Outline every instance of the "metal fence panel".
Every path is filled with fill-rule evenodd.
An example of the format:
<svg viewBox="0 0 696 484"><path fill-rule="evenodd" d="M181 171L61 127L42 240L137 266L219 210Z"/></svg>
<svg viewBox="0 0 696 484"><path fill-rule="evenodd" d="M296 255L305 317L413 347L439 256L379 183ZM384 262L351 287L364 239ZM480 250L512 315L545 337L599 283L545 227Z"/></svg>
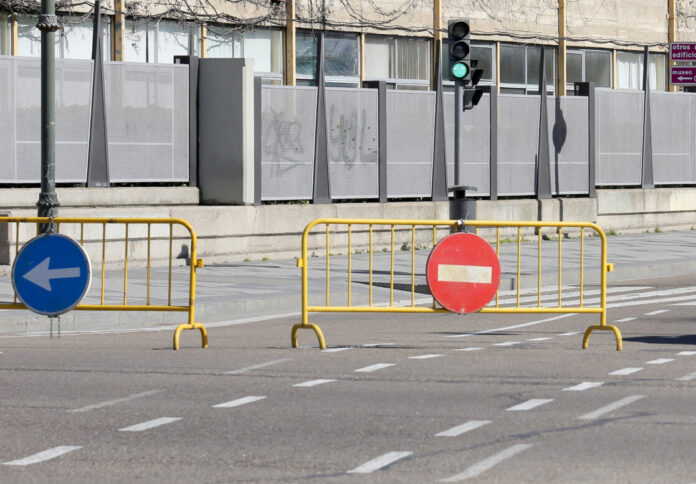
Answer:
<svg viewBox="0 0 696 484"><path fill-rule="evenodd" d="M387 117L388 121L387 132L387 188L388 196L392 198L430 197L432 192L432 164L434 144L435 92L407 91L389 91L387 93Z"/></svg>
<svg viewBox="0 0 696 484"><path fill-rule="evenodd" d="M477 191L471 195L480 196L490 196L490 95L485 93L476 107L463 113L461 119L460 169L461 177L461 184L476 187ZM443 97L445 123L445 130L447 165L447 181L449 187L456 184L454 177L454 93L445 93ZM458 105L456 109L462 109Z"/></svg>
<svg viewBox="0 0 696 484"><path fill-rule="evenodd" d="M540 96L511 95L499 95L498 105L499 109L498 128L498 194L502 196L529 195L535 195L535 182L536 158L538 146L538 133L540 106Z"/></svg>
<svg viewBox="0 0 696 484"><path fill-rule="evenodd" d="M696 182L696 173L693 169L692 162L694 149L692 140L693 136L692 105L696 99L696 95L683 93L669 93L651 92L651 114L654 184L683 184Z"/></svg>
<svg viewBox="0 0 696 484"><path fill-rule="evenodd" d="M588 97L562 97L554 96L548 98L547 108L549 124L550 170L552 193L557 195L578 194L585 194L589 193L588 116Z"/></svg>
<svg viewBox="0 0 696 484"><path fill-rule="evenodd" d="M165 65L113 62L105 63L105 94L110 178L111 182L188 182L188 155L189 151L188 120L189 77L187 65Z"/></svg>
<svg viewBox="0 0 696 484"><path fill-rule="evenodd" d="M598 89L596 93L596 100L599 155L597 161L596 182L597 186L616 185L641 185L643 102L643 93L639 91L615 91Z"/></svg>
<svg viewBox="0 0 696 484"><path fill-rule="evenodd" d="M314 87L262 86L262 152L261 156L262 172L262 200L295 200L312 198L317 89Z"/></svg>
<svg viewBox="0 0 696 484"><path fill-rule="evenodd" d="M333 199L377 198L379 194L378 149L378 92L374 89L326 88L328 136L328 156L330 172L331 194Z"/></svg>
<svg viewBox="0 0 696 484"><path fill-rule="evenodd" d="M0 136L10 148L11 154L0 162L0 183L39 183L41 172L41 74L40 58L4 57L0 59L0 76L9 96L5 101L0 101L4 105L0 110L4 134ZM57 59L56 64L56 114L55 145L56 181L64 183L84 183L86 178L92 69L91 61Z"/></svg>

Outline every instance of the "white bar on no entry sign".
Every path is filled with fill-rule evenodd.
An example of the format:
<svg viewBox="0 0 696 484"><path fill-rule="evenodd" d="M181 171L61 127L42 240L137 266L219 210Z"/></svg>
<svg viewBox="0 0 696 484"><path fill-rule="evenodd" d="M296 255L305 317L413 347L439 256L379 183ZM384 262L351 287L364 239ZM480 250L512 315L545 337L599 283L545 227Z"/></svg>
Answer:
<svg viewBox="0 0 696 484"><path fill-rule="evenodd" d="M482 283L487 284L491 284L492 280L492 267L486 266L454 265L441 264L438 267L438 280L444 282Z"/></svg>

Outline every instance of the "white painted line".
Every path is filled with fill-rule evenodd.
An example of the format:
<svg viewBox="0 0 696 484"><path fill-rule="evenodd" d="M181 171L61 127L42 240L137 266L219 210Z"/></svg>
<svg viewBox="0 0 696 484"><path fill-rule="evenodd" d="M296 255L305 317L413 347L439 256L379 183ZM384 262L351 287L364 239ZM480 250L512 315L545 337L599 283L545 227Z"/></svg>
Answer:
<svg viewBox="0 0 696 484"><path fill-rule="evenodd" d="M371 460L351 470L347 471L347 473L367 474L384 468L412 454L412 452L406 451L393 451Z"/></svg>
<svg viewBox="0 0 696 484"><path fill-rule="evenodd" d="M605 406L598 409L594 411L578 417L578 419L590 420L595 419L601 416L611 412L629 404L644 398L644 395L635 395L627 397Z"/></svg>
<svg viewBox="0 0 696 484"><path fill-rule="evenodd" d="M502 346L500 347L511 346L521 344L521 342L513 341L508 341L510 342L496 343L492 345L495 346Z"/></svg>
<svg viewBox="0 0 696 484"><path fill-rule="evenodd" d="M444 356L445 355L439 354L423 354L425 355L412 356L408 358L411 359L415 359L420 360L436 358Z"/></svg>
<svg viewBox="0 0 696 484"><path fill-rule="evenodd" d="M646 316L652 316L668 312L671 310L657 310L655 311L650 312L643 314Z"/></svg>
<svg viewBox="0 0 696 484"><path fill-rule="evenodd" d="M571 387L565 388L562 390L567 391L582 391L593 388L603 385L604 382L583 382L581 383Z"/></svg>
<svg viewBox="0 0 696 484"><path fill-rule="evenodd" d="M569 332L563 333L558 334L558 336L572 336L576 335L581 334L581 332L573 331Z"/></svg>
<svg viewBox="0 0 696 484"><path fill-rule="evenodd" d="M392 346L395 344L393 343L373 343L371 344L365 344L361 346L364 348L373 348L385 346Z"/></svg>
<svg viewBox="0 0 696 484"><path fill-rule="evenodd" d="M490 421L481 421L473 420L461 425L457 426L445 431L436 434L437 437L456 437L465 433L479 428L492 422Z"/></svg>
<svg viewBox="0 0 696 484"><path fill-rule="evenodd" d="M487 334L496 332L503 331L536 325L569 317L577 315L577 313L570 313L551 317L536 321L498 328L490 329L467 333L452 335L448 335L447 337L455 338L472 336L476 335Z"/></svg>
<svg viewBox="0 0 696 484"><path fill-rule="evenodd" d="M696 302L690 302L686 303L673 304L671 305L678 306L692 306L696 305Z"/></svg>
<svg viewBox="0 0 696 484"><path fill-rule="evenodd" d="M454 265L446 264L438 264L438 281L445 282L477 283L486 284L491 284L492 280L492 267L487 266Z"/></svg>
<svg viewBox="0 0 696 484"><path fill-rule="evenodd" d="M535 338L529 339L526 341L543 341L552 339L552 337L539 337Z"/></svg>
<svg viewBox="0 0 696 484"><path fill-rule="evenodd" d="M59 446L46 450L25 458L6 462L4 462L4 465L13 466L25 466L42 462L53 459L60 456L78 449L82 448L82 446Z"/></svg>
<svg viewBox="0 0 696 484"><path fill-rule="evenodd" d="M696 379L696 372L695 372L684 376L677 379L679 381L690 381Z"/></svg>
<svg viewBox="0 0 696 484"><path fill-rule="evenodd" d="M633 321L637 319L636 317L628 317L618 320L614 321L617 323L623 323Z"/></svg>
<svg viewBox="0 0 696 484"><path fill-rule="evenodd" d="M331 348L323 350L321 351L324 353L331 353L340 352L352 349L353 348L347 347L339 347L335 348Z"/></svg>
<svg viewBox="0 0 696 484"><path fill-rule="evenodd" d="M261 369L280 364L291 360L288 358L279 359L270 361L263 363L247 367L231 371L225 372L225 374L240 374L244 373L258 369Z"/></svg>
<svg viewBox="0 0 696 484"><path fill-rule="evenodd" d="M516 444L478 463L471 466L461 473L445 479L441 479L440 482L456 482L465 480L476 477L500 463L532 447L532 444Z"/></svg>
<svg viewBox="0 0 696 484"><path fill-rule="evenodd" d="M213 405L213 408L230 408L235 407L262 400L266 398L265 396L248 396L242 398L227 402L221 403L222 404Z"/></svg>
<svg viewBox="0 0 696 484"><path fill-rule="evenodd" d="M532 399L514 406L507 409L507 411L525 411L530 410L553 401L553 399Z"/></svg>
<svg viewBox="0 0 696 484"><path fill-rule="evenodd" d="M293 387L311 387L323 384L338 381L334 379L317 379L315 380L307 381L305 382L293 385Z"/></svg>
<svg viewBox="0 0 696 484"><path fill-rule="evenodd" d="M181 420L181 418L167 417L156 419L127 427L119 429L119 431L128 432L135 432L142 431L146 430L177 421Z"/></svg>
<svg viewBox="0 0 696 484"><path fill-rule="evenodd" d="M355 372L366 372L364 373L372 372L389 367L394 366L395 366L395 364L387 363L379 363L355 370Z"/></svg>
<svg viewBox="0 0 696 484"><path fill-rule="evenodd" d="M657 359L646 362L646 364L659 365L674 361L674 359L670 358L659 358L661 359Z"/></svg>
<svg viewBox="0 0 696 484"><path fill-rule="evenodd" d="M74 413L78 413L85 412L106 407L134 400L143 397L151 395L161 392L165 390L158 389L131 395L121 398L103 402L79 408L75 409L68 410L68 412Z"/></svg>
<svg viewBox="0 0 696 484"><path fill-rule="evenodd" d="M644 368L627 367L622 369L611 372L609 375L624 376L632 374L640 371Z"/></svg>
<svg viewBox="0 0 696 484"><path fill-rule="evenodd" d="M692 356L696 355L696 351L683 351L678 353L679 356Z"/></svg>
<svg viewBox="0 0 696 484"><path fill-rule="evenodd" d="M466 348L462 348L454 350L457 351L463 351L467 352L472 351L476 351L484 349L483 347L468 347Z"/></svg>

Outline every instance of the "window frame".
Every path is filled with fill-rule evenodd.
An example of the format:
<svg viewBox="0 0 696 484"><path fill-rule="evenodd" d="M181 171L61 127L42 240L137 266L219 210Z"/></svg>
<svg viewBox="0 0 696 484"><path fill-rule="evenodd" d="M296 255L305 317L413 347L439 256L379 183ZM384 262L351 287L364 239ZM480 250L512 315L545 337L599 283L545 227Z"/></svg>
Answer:
<svg viewBox="0 0 696 484"><path fill-rule="evenodd" d="M548 45L534 45L507 43L500 43L501 55L503 48L507 46L516 47L523 47L525 52L524 59L524 69L525 83L515 83L503 82L502 77L503 66L502 65L502 59L500 68L501 74L499 86L502 94L538 95L538 79L531 83L528 77L529 73L529 49L541 48L551 50L553 55L544 57L547 63L549 56L552 62L551 71L553 76L550 83L548 77L546 84L546 92L550 95L555 95L556 91L556 81L557 47Z"/></svg>
<svg viewBox="0 0 696 484"><path fill-rule="evenodd" d="M361 71L361 58L362 54L361 49L360 34L349 32L343 32L332 31L324 33L327 35L347 38L353 36L356 44L357 60L357 76L351 76L329 75L324 75L325 86L330 87L360 87ZM295 35L305 35L309 34L314 40L314 54L315 60L312 74L296 74L296 84L303 86L317 86L316 72L318 59L318 47L317 38L318 31L312 30L298 29ZM297 61L297 49L295 49L295 61Z"/></svg>
<svg viewBox="0 0 696 484"><path fill-rule="evenodd" d="M392 54L389 59L393 64L389 66L389 70L392 74L392 77L383 78L375 77L370 77L365 73L364 81L385 81L388 85L388 89L405 90L430 90L431 83L432 69L431 39L422 37L408 37L388 36L368 34L365 39L365 43L367 44L368 37L377 38L384 40L388 40L392 42ZM400 38L403 39L422 41L428 44L428 52L426 69L427 75L427 79L421 79L399 78L399 47L398 42ZM362 55L366 55L365 51Z"/></svg>

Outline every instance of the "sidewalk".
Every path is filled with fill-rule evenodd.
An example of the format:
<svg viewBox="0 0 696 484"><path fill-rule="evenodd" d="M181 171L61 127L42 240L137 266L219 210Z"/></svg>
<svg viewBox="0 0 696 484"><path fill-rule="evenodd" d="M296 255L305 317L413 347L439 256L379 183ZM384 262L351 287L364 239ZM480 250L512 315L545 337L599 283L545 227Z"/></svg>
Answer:
<svg viewBox="0 0 696 484"><path fill-rule="evenodd" d="M207 265L197 271L196 321L205 324L266 316L300 314L301 272L293 259ZM609 274L608 283L652 277L666 277L696 273L696 231L684 231L615 236L608 237L608 262L614 264L615 271ZM73 311L61 316L62 331L103 330L170 326L186 321L186 313L89 311ZM517 243L501 244L501 291L515 289L519 283L521 289L535 290L538 284L537 239L522 243L519 282L517 278ZM0 334L48 331L48 318L26 311L0 310ZM373 304L387 303L390 299L391 253L379 252L373 255ZM339 255L330 257L330 299L332 305L346 305L348 296L348 256ZM394 253L394 301L410 301L411 296L411 249ZM352 256L351 289L351 304L366 304L368 300L369 260L367 253ZM578 239L563 239L562 244L562 286L578 284L580 275L580 245ZM542 286L558 287L558 240L545 240L542 244ZM309 259L310 304L325 304L325 267L326 259L324 255ZM585 242L584 282L588 285L599 283L599 239L587 238ZM143 269L128 270L128 304L145 304L146 274ZM416 250L415 255L415 284L417 301L430 301L424 274L429 250ZM105 301L117 304L123 303L123 271L106 271ZM174 267L172 298L173 304L187 304L188 267ZM151 275L151 301L155 304L167 301L167 269L154 268ZM98 303L101 297L100 275L94 275L85 303ZM12 284L7 276L0 280L0 292L4 301L12 301Z"/></svg>

